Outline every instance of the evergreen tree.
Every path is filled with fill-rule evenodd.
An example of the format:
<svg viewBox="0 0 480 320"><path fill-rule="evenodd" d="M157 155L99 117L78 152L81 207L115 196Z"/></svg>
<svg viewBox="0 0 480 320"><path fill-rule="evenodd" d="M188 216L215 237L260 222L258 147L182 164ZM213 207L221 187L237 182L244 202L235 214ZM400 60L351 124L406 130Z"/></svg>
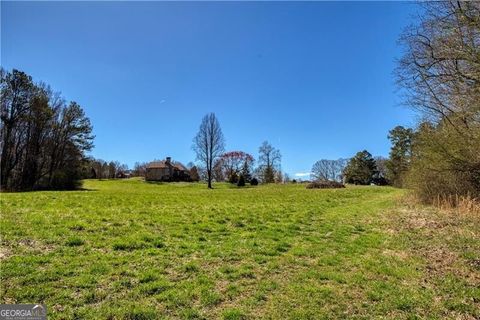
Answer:
<svg viewBox="0 0 480 320"><path fill-rule="evenodd" d="M249 162L246 160L243 165L242 167L241 174L245 180L246 182L250 182L250 181L252 177L251 175Z"/></svg>
<svg viewBox="0 0 480 320"><path fill-rule="evenodd" d="M363 185L367 185L371 183L377 172L376 164L375 160L369 152L365 150L357 153L349 162L345 169L344 175L346 183L359 184Z"/></svg>
<svg viewBox="0 0 480 320"><path fill-rule="evenodd" d="M412 145L414 133L412 129L401 126L398 126L389 131L388 137L392 144L390 153L390 157L386 163L388 180L395 186L401 187L403 184L404 177L409 168L412 152Z"/></svg>
<svg viewBox="0 0 480 320"><path fill-rule="evenodd" d="M237 185L238 187L242 187L245 186L245 179L243 175L240 175L238 179Z"/></svg>

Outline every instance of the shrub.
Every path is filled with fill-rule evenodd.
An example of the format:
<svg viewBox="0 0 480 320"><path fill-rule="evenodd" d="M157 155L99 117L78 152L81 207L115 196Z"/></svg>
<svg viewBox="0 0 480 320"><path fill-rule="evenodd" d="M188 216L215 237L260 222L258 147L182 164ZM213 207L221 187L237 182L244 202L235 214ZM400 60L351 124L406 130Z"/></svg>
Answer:
<svg viewBox="0 0 480 320"><path fill-rule="evenodd" d="M258 180L256 178L252 178L250 182L251 185L254 186L258 185Z"/></svg>
<svg viewBox="0 0 480 320"><path fill-rule="evenodd" d="M440 125L423 124L417 132L410 169L406 176L406 185L415 191L417 198L428 205L438 201L438 199L447 200L453 204L458 201L451 201L457 197L465 197L480 198L480 148L480 126L478 126L475 136L470 136L467 143L463 134L457 132L448 122L444 121ZM453 121L459 121L452 117Z"/></svg>
<svg viewBox="0 0 480 320"><path fill-rule="evenodd" d="M240 175L239 179L238 180L237 185L238 187L242 187L245 186L245 179L243 175Z"/></svg>
<svg viewBox="0 0 480 320"><path fill-rule="evenodd" d="M336 188L345 188L344 184L341 183L336 181L325 180L321 180L319 181L315 181L308 184L307 184L306 188L308 189L312 189L319 188L317 189Z"/></svg>
<svg viewBox="0 0 480 320"><path fill-rule="evenodd" d="M81 186L81 182L78 170L70 170L67 168L65 168L61 170L60 169L55 171L50 182L44 181L43 180L39 182L38 189L43 189L64 190L72 190L77 189Z"/></svg>
<svg viewBox="0 0 480 320"><path fill-rule="evenodd" d="M229 174L228 180L230 183L235 184L237 183L239 178L237 174L235 172L233 173L230 175Z"/></svg>
<svg viewBox="0 0 480 320"><path fill-rule="evenodd" d="M385 186L390 184L388 180L384 177L383 177L379 176L381 177L375 177L372 179L372 183L374 183L376 185L381 186Z"/></svg>

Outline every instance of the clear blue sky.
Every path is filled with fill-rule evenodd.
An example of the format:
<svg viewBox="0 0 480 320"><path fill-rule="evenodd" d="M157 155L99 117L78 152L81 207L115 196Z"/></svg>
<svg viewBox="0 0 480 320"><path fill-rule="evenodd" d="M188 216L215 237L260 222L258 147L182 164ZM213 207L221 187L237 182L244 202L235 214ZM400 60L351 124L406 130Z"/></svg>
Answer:
<svg viewBox="0 0 480 320"><path fill-rule="evenodd" d="M93 156L107 160L118 160L131 166L137 161L147 161L168 156L185 163L195 159L191 144L203 115L209 112L217 113L226 138L227 150L244 150L257 157L258 146L266 139L282 151L282 168L290 174L309 172L313 163L322 158L350 157L357 151L366 149L373 154L387 156L389 149L388 130L398 124L412 125L414 121L410 112L400 105L401 100L396 92L392 72L402 49L397 44L398 35L412 20L412 14L418 10L414 3L390 2L207 2L203 3L185 2L9 2L1 1L1 64L5 69L17 68L61 91L66 99L77 101L91 119L96 137Z"/></svg>

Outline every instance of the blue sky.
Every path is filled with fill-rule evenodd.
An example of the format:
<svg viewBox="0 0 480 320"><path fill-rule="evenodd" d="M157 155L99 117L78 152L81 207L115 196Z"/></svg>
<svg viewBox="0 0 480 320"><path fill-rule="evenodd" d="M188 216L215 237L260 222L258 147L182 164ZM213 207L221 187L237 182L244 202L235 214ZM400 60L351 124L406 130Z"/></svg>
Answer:
<svg viewBox="0 0 480 320"><path fill-rule="evenodd" d="M282 152L282 168L291 175L309 172L314 161L324 158L350 157L357 151L366 149L375 155L389 155L388 130L397 125L414 125L412 113L402 106L392 75L396 58L401 57L401 49L397 44L398 35L413 20L412 16L418 9L414 3L406 2L86 2L9 2L1 1L1 66L7 69L17 68L61 91L66 99L76 101L84 108L94 127L95 145L92 155L107 160L118 160L131 166L137 161L147 161L168 156L186 163L195 159L191 145L203 115L214 111L219 118L226 140L227 150L243 150L257 156L258 146L266 139Z"/></svg>

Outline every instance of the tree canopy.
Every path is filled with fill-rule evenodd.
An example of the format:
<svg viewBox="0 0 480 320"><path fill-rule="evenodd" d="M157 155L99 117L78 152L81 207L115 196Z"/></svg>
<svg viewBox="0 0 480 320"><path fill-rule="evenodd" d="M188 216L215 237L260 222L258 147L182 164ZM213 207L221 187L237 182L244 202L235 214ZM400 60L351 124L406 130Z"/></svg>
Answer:
<svg viewBox="0 0 480 320"><path fill-rule="evenodd" d="M0 73L1 79L1 102L0 107L1 129L1 190L65 189L71 189L78 186L81 175L81 165L85 158L85 152L93 147L92 125L80 105L75 102L66 103L62 97L44 84L36 84L26 73L13 69L11 73L2 69Z"/></svg>
<svg viewBox="0 0 480 320"><path fill-rule="evenodd" d="M419 112L422 118L413 146L411 166L407 179L410 187L414 188L422 200L430 202L439 197L448 197L461 195L480 196L480 8L480 2L442 1L440 2L423 2L424 12L419 23L413 25L403 33L401 41L405 49L405 54L399 62L396 73L398 83L405 94L405 103Z"/></svg>
<svg viewBox="0 0 480 320"><path fill-rule="evenodd" d="M366 185L370 184L373 180L377 172L377 169L375 160L369 152L365 150L357 153L354 157L350 159L344 171L345 182L348 183Z"/></svg>

